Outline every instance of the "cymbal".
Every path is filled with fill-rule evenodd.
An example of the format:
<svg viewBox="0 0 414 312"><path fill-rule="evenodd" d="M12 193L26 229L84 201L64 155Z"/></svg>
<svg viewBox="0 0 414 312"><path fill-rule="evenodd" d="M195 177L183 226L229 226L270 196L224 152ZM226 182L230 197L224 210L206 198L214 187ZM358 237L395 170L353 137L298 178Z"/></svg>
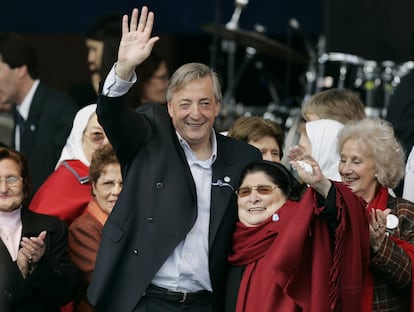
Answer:
<svg viewBox="0 0 414 312"><path fill-rule="evenodd" d="M291 48L283 44L271 39L264 35L258 32L238 29L235 30L229 29L222 25L207 24L202 26L202 29L212 34L216 33L223 38L235 41L241 45L255 48L258 51L280 60L286 60L298 64L307 64L309 59Z"/></svg>

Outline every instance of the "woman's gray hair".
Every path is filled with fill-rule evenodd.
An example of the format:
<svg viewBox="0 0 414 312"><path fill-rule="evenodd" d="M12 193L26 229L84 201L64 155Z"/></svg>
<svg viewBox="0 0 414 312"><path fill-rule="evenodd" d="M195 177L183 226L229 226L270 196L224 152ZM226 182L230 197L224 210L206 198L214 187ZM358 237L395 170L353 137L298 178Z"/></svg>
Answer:
<svg viewBox="0 0 414 312"><path fill-rule="evenodd" d="M343 127L338 136L338 151L341 152L345 143L350 139L354 139L359 148L361 153L368 157L372 158L375 164L377 182L386 188L395 188L404 176L405 166L405 153L401 144L396 139L392 125L387 121L377 118L367 118L360 121L351 122Z"/></svg>
<svg viewBox="0 0 414 312"><path fill-rule="evenodd" d="M199 79L206 77L210 77L213 83L214 95L217 102L220 103L222 99L222 95L220 81L217 73L215 72L209 67L201 63L187 63L178 68L171 77L166 94L166 99L169 103L171 99L174 92L178 91L194 80Z"/></svg>

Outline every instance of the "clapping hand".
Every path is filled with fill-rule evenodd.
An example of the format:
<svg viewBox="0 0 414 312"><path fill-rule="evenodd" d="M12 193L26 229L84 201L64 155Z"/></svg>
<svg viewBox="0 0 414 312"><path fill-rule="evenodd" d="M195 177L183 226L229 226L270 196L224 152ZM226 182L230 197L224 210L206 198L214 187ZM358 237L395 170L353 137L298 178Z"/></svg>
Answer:
<svg viewBox="0 0 414 312"><path fill-rule="evenodd" d="M369 226L370 238L370 244L373 251L376 252L380 249L385 238L387 234L386 232L387 216L391 211L390 209L386 209L383 211L379 209L372 208L370 212L371 221Z"/></svg>
<svg viewBox="0 0 414 312"><path fill-rule="evenodd" d="M159 37L151 37L154 21L154 13L148 11L148 7L142 7L140 18L138 19L139 12L137 8L133 9L130 22L128 26L128 15L124 15L122 21L122 36L118 52L118 61L115 69L116 73L121 79L128 80L130 79L136 67L144 61L150 54L154 45L159 39Z"/></svg>
<svg viewBox="0 0 414 312"><path fill-rule="evenodd" d="M17 260L17 264L23 276L26 277L34 267L41 259L45 252L45 240L47 233L46 231L42 231L37 237L23 237L21 243L21 247L18 252Z"/></svg>

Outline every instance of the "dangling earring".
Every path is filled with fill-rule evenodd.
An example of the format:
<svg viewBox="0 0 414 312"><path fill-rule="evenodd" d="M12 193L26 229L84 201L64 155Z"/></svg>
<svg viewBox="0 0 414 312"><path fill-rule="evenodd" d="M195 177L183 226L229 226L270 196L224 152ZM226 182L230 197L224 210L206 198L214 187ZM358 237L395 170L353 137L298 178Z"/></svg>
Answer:
<svg viewBox="0 0 414 312"><path fill-rule="evenodd" d="M374 175L375 179L379 178L378 177L378 174L376 172Z"/></svg>

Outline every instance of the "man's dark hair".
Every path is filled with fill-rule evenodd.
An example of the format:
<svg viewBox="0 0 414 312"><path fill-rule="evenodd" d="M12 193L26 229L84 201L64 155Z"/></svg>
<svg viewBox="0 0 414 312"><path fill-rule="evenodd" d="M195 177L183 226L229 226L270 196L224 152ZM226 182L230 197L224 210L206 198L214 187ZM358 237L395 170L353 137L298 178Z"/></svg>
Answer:
<svg viewBox="0 0 414 312"><path fill-rule="evenodd" d="M112 13L99 17L86 33L86 38L103 42L103 52L100 72L99 73L101 77L106 77L113 65L117 58L117 54L121 35L122 16L118 14Z"/></svg>
<svg viewBox="0 0 414 312"><path fill-rule="evenodd" d="M20 35L16 33L12 32L0 32L0 55L3 62L8 64L11 68L15 68L20 67L26 65L28 72L32 79L37 79L39 75L37 60L33 47Z"/></svg>

